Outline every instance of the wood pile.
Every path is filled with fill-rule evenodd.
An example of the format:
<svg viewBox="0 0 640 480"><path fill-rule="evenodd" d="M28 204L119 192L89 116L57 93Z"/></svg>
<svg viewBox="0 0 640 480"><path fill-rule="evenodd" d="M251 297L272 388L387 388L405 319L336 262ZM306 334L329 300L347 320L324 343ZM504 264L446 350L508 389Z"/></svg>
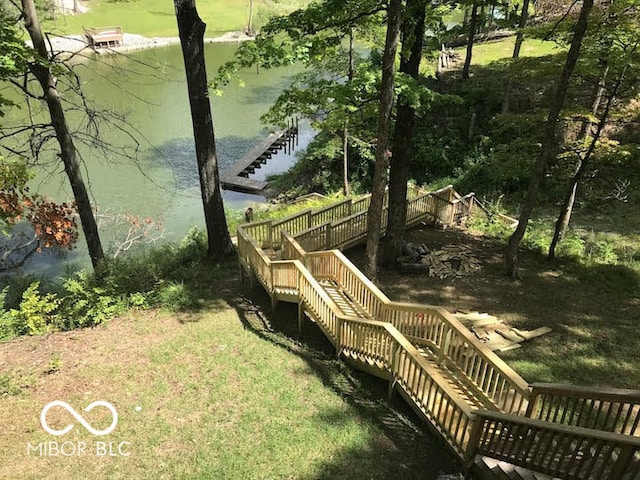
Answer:
<svg viewBox="0 0 640 480"><path fill-rule="evenodd" d="M480 313L476 311L462 311L454 313L454 316L466 327L471 331L478 340L486 345L491 351L503 352L521 347L521 343L551 332L551 328L544 326L530 331L513 328L509 326L494 316L486 313Z"/></svg>
<svg viewBox="0 0 640 480"><path fill-rule="evenodd" d="M430 250L426 245L422 244L405 243L403 246L403 256L398 258L400 270L404 272L410 272L427 273L431 277L442 279L452 277L461 277L472 273L480 268L481 264L479 260L473 255L472 250L468 245L446 245L437 250Z"/></svg>

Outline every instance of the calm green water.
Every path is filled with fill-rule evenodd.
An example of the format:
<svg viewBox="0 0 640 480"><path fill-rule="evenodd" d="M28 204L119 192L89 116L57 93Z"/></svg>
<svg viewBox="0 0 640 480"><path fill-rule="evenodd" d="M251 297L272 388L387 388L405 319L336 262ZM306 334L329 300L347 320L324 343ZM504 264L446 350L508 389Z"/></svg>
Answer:
<svg viewBox="0 0 640 480"><path fill-rule="evenodd" d="M86 94L103 108L126 113L128 121L133 127L129 132L141 141L136 162L113 155L103 158L95 148L80 147L92 196L101 217L103 241L107 246L121 228L115 227L109 219L113 214L127 212L161 221L165 228L164 239L182 238L190 227L204 225L182 56L179 46L175 46L132 53L127 56L101 56L78 67ZM216 142L221 169L238 159L267 134L258 120L286 85L293 71L248 71L241 73L244 86L230 85L222 97L212 96ZM66 262L88 264L83 241L65 258L50 254L39 255L30 262L29 268L48 275L56 275ZM61 201L72 197L60 164L55 163L48 173L39 175L35 182L37 190ZM213 44L206 47L206 60L210 79L219 65L231 58L236 48L235 44ZM264 201L262 197L225 191L224 197L227 208L241 209L252 203ZM285 170L294 160L293 156L280 153L254 176L259 179L269 173ZM102 136L114 144L133 148L134 144L125 134L116 128L107 126L101 129ZM300 147L305 146L311 135L310 129L301 129Z"/></svg>

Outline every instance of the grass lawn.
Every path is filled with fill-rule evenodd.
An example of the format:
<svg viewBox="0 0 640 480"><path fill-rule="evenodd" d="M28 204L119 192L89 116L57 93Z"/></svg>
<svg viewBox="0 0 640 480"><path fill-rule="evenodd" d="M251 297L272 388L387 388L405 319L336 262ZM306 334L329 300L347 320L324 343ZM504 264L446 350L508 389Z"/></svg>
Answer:
<svg viewBox="0 0 640 480"><path fill-rule="evenodd" d="M515 43L515 35L504 39L474 44L472 59L472 65L487 65L495 61L504 59L512 56ZM538 57L558 53L563 50L554 42L535 39L525 39L522 46L520 55L523 57ZM462 47L454 50L460 55L461 60L460 69L466 54L466 47Z"/></svg>
<svg viewBox="0 0 640 480"><path fill-rule="evenodd" d="M43 21L45 27L58 33L69 34L81 34L84 27L120 25L126 33L134 33L149 37L178 37L173 1L135 0L116 2L105 0L85 0L80 3L90 9L87 13L76 15L59 15L55 21ZM200 17L207 25L206 36L211 37L218 36L225 32L241 30L247 26L249 15L249 0L209 0L196 3ZM309 0L254 0L254 26L264 23L270 14L284 14L305 4Z"/></svg>
<svg viewBox="0 0 640 480"><path fill-rule="evenodd" d="M295 325L295 309L282 304L271 317L260 313L260 308L237 293L243 289L234 273L233 278L212 284L199 311L171 313L151 311L135 313L96 328L13 340L0 345L0 478L84 479L89 478L315 479L328 478L435 478L440 473L451 473L461 469L439 440L426 433L401 400L385 401L386 384L353 371L337 360L310 324L302 339L318 345L301 344L278 329ZM101 406L85 414L82 410L97 399L111 402L119 414L118 426L108 436L94 437L61 406L50 409L46 422L57 430L74 423L73 430L60 438L45 433L40 423L41 409L54 399L70 403L95 429L105 429L112 419ZM66 453L83 441L86 445L85 455L55 456L27 455L27 446L52 441L67 442ZM96 456L96 441L112 442L114 456ZM265 296L256 290L251 298Z"/></svg>
<svg viewBox="0 0 640 480"><path fill-rule="evenodd" d="M174 9L172 1L140 0L127 2L111 3L105 0L90 0L81 3L91 9L86 14L59 16L54 25L65 34L81 34L83 27L117 25L121 26L126 33L135 33L150 37L161 36L167 36L174 37L178 35ZM240 30L245 27L248 21L248 0L208 0L204 2L198 2L197 6L200 16L207 25L206 36L215 36L225 31ZM46 27L51 28L54 22L47 22Z"/></svg>

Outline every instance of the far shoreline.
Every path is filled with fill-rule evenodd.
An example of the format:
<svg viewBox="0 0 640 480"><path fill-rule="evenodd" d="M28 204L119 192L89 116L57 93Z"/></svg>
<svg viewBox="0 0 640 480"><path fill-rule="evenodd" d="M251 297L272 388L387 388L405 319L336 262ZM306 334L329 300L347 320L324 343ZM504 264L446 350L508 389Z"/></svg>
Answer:
<svg viewBox="0 0 640 480"><path fill-rule="evenodd" d="M72 56L80 52L87 50L92 51L99 55L125 53L147 49L163 47L180 44L180 37L147 37L137 34L123 33L123 45L114 47L95 48L88 44L84 35L56 35L50 33L47 38L48 47L54 55L67 55ZM246 41L254 40L256 36L251 36L242 31L231 31L215 37L204 37L204 44L221 43L238 43ZM26 42L30 47L32 42Z"/></svg>

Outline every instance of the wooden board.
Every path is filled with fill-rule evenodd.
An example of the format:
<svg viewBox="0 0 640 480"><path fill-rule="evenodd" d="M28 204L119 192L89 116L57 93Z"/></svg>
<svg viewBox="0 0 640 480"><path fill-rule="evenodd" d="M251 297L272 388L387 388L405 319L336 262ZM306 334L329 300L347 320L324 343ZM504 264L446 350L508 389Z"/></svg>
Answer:
<svg viewBox="0 0 640 480"><path fill-rule="evenodd" d="M542 335L548 333L552 332L552 328L545 326L529 331L525 330L521 330L514 328L511 329L518 335L522 337L526 340L530 340L531 339Z"/></svg>

